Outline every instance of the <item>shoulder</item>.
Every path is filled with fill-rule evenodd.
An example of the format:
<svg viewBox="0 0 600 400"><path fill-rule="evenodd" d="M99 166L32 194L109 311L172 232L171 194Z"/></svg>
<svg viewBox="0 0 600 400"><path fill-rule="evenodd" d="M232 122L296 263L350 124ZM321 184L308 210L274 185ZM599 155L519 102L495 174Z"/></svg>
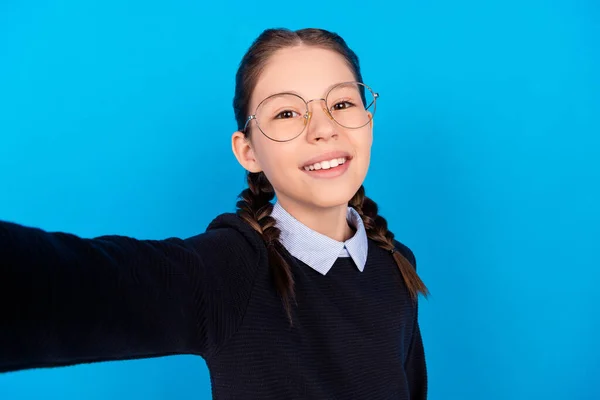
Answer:
<svg viewBox="0 0 600 400"><path fill-rule="evenodd" d="M259 234L239 217L233 213L225 213L217 216L210 222L205 232L185 239L186 244L190 246L196 251L200 253L203 257L220 264L259 264L266 256L266 248Z"/></svg>
<svg viewBox="0 0 600 400"><path fill-rule="evenodd" d="M394 240L394 245L396 248L403 256L405 258L409 261L415 270L417 266L416 262L416 258L413 252L408 246L397 240Z"/></svg>

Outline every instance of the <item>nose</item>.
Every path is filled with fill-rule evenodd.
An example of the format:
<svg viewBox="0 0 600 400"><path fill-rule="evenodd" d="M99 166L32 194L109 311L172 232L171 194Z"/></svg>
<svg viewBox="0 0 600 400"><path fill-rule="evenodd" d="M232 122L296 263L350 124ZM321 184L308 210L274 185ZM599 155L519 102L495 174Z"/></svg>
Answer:
<svg viewBox="0 0 600 400"><path fill-rule="evenodd" d="M332 137L337 135L336 124L326 106L325 99L317 99L309 101L309 109L307 117L307 140L311 141L324 140L328 140ZM311 103L314 102L311 111Z"/></svg>

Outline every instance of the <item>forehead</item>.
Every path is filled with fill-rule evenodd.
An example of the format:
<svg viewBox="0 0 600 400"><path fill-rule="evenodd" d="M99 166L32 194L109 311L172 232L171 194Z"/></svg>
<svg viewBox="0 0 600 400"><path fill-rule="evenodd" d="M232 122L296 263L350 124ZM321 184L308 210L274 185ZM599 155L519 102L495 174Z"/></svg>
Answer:
<svg viewBox="0 0 600 400"><path fill-rule="evenodd" d="M355 80L354 74L344 58L338 53L331 50L306 46L297 46L276 51L269 59L258 80L253 92L250 104L251 107L256 107L261 100L273 94L283 92L296 92L307 100L323 97L330 86L337 83Z"/></svg>

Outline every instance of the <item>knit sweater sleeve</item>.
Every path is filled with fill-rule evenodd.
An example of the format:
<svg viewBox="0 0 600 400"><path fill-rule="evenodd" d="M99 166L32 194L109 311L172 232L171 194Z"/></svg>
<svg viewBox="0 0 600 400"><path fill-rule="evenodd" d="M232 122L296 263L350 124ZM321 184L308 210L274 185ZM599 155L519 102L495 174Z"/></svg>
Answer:
<svg viewBox="0 0 600 400"><path fill-rule="evenodd" d="M196 354L208 358L235 332L243 317L251 292L259 257L258 251L240 232L232 228L217 228L187 239L141 240L115 235L85 239L72 234L48 231L0 221L0 372L33 368L63 366L90 362L154 357L175 354Z"/></svg>
<svg viewBox="0 0 600 400"><path fill-rule="evenodd" d="M423 400L427 399L428 381L424 347L418 321L418 303L415 303L414 310L414 314L412 324L412 335L405 362L405 370L408 382L411 400ZM396 241L396 246L416 270L417 266L416 259L411 249L403 244Z"/></svg>
<svg viewBox="0 0 600 400"><path fill-rule="evenodd" d="M411 400L423 400L427 399L427 377L426 364L423 344L417 317L415 316L413 335L409 349L405 365L405 369L409 386Z"/></svg>

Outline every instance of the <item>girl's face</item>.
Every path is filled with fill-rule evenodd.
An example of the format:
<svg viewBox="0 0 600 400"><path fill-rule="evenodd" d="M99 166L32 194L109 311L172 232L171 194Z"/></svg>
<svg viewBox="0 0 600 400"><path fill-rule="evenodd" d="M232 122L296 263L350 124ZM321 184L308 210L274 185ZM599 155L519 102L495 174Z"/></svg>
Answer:
<svg viewBox="0 0 600 400"><path fill-rule="evenodd" d="M309 103L310 119L302 134L291 141L277 142L266 137L256 125L256 121L251 121L248 127L251 133L251 141L245 140L241 132L235 132L232 139L233 150L239 162L250 172L263 171L273 186L279 203L289 211L301 208L327 208L345 206L363 183L369 166L372 141L372 122L358 129L350 129L340 126L325 113L326 106L324 101L315 100ZM253 114L260 102L271 95L286 92L296 93L306 100L325 98L329 88L338 83L356 81L355 77L343 57L334 51L308 46L280 49L272 56L260 76L250 100L249 113ZM306 171L305 166L320 160L330 160L345 158L344 164L326 171Z"/></svg>

